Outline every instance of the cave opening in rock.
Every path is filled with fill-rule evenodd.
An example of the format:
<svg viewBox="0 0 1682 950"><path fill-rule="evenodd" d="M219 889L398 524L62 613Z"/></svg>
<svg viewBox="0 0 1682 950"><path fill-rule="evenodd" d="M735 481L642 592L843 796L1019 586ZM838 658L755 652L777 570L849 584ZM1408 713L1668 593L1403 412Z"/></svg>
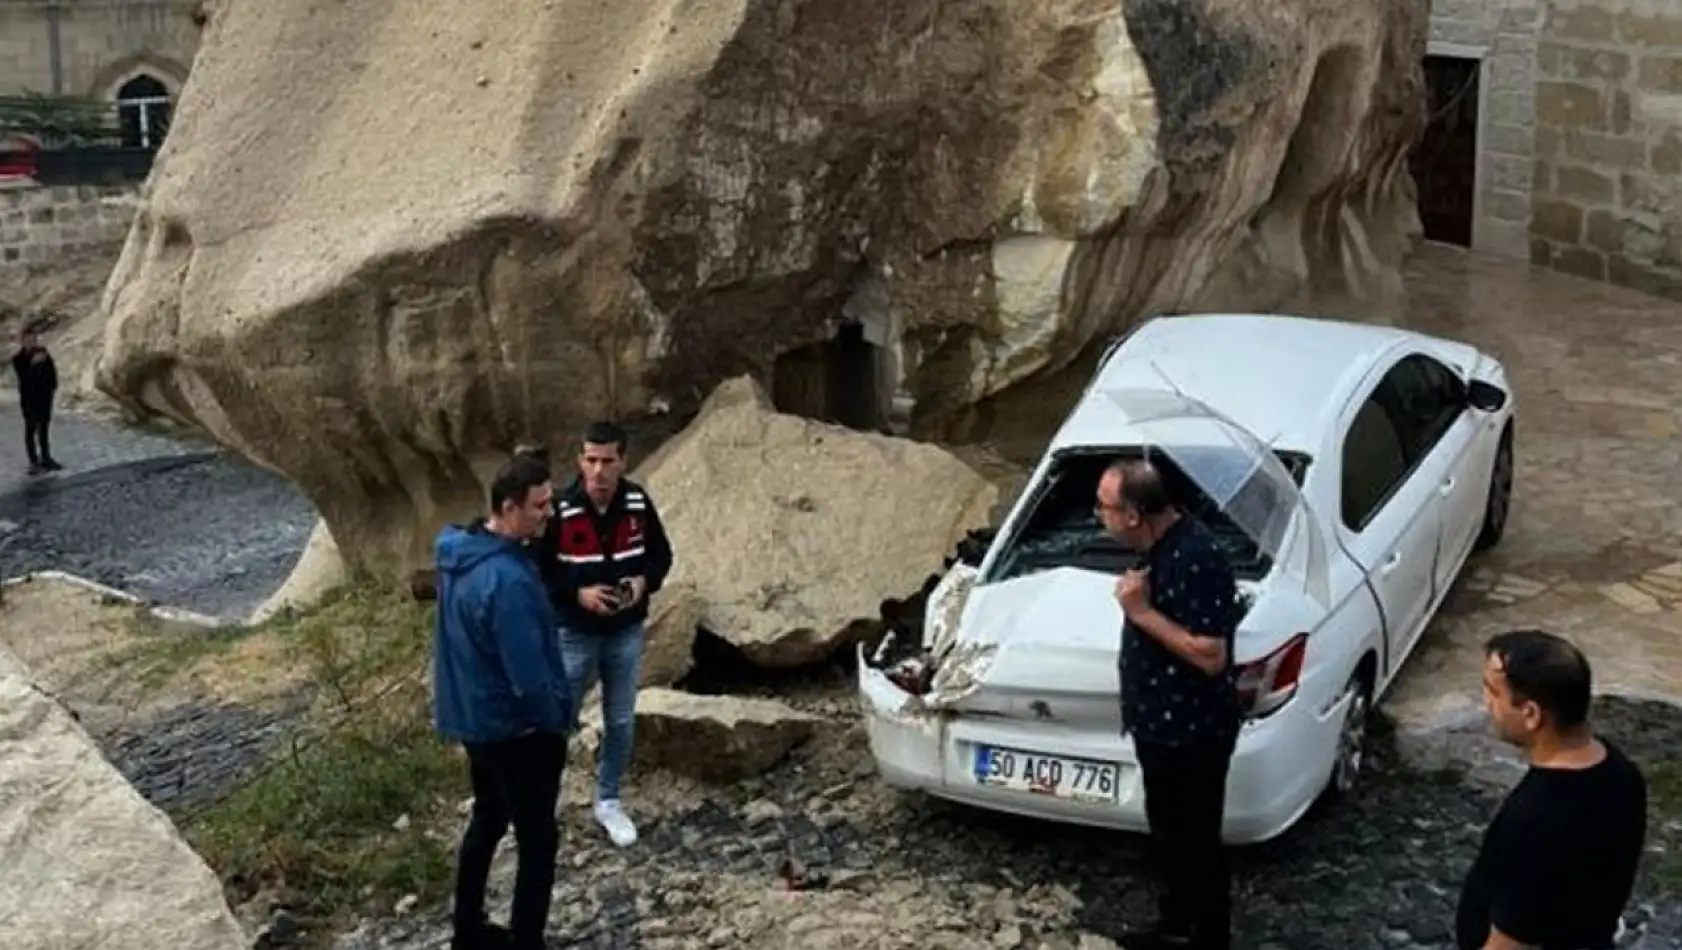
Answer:
<svg viewBox="0 0 1682 950"><path fill-rule="evenodd" d="M774 405L780 411L867 431L886 431L892 407L892 391L887 349L868 340L862 323L846 320L830 339L789 351L778 358L773 366L771 394Z"/></svg>
<svg viewBox="0 0 1682 950"><path fill-rule="evenodd" d="M1425 239L1467 247L1472 246L1476 183L1477 154L1479 146L1481 59L1465 56L1429 55L1423 60L1427 87L1428 120L1426 130L1408 158L1417 188L1418 210Z"/></svg>

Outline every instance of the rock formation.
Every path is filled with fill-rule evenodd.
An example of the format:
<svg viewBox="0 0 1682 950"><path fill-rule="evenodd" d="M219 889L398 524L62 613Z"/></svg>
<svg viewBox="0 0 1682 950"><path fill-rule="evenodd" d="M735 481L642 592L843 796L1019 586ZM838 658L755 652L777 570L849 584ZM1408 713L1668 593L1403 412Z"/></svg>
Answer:
<svg viewBox="0 0 1682 950"><path fill-rule="evenodd" d="M708 781L727 781L763 773L813 734L821 720L775 700L735 696L703 696L662 688L645 688L637 695L635 760L640 764ZM600 740L601 711L598 703L587 708L581 716L580 752L572 757L575 762L589 762Z"/></svg>
<svg viewBox="0 0 1682 950"><path fill-rule="evenodd" d="M379 0L332 7L277 0L216 5L145 200L104 298L110 319L97 379L122 401L184 420L297 482L324 514L350 565L394 574L425 560L435 526L478 505L487 472L521 436L567 434L589 417L691 407L719 381L745 372L770 380L782 355L802 352L846 328L866 367L835 366L829 401L874 386L862 409L881 408L896 387L914 402L915 432L937 438L978 434L1024 385L1057 373L1147 310L1219 303L1265 307L1311 290L1361 292L1384 284L1416 224L1404 155L1421 123L1425 0L906 0L800 4L775 0L511 0L437 8Z"/></svg>
<svg viewBox="0 0 1682 950"><path fill-rule="evenodd" d="M348 576L338 547L326 522L318 519L293 569L279 589L258 607L246 621L251 624L260 624L288 609L303 610L318 604L323 598L346 583Z"/></svg>
<svg viewBox="0 0 1682 950"><path fill-rule="evenodd" d="M133 950L239 950L249 942L226 904L218 878L188 846L165 815L150 804L102 757L98 747L63 707L36 688L27 671L7 649L0 647L0 798L0 909L0 945L10 950L60 950L72 947L119 946Z"/></svg>
<svg viewBox="0 0 1682 950"><path fill-rule="evenodd" d="M717 388L694 422L647 461L638 475L655 499L677 555L672 581L692 583L702 603L701 626L743 651L747 659L765 668L790 667L823 659L852 633L878 621L883 600L908 595L929 575L940 570L955 544L970 530L986 523L997 494L993 486L946 450L907 439L864 433L773 411L762 391L749 378L736 378Z"/></svg>

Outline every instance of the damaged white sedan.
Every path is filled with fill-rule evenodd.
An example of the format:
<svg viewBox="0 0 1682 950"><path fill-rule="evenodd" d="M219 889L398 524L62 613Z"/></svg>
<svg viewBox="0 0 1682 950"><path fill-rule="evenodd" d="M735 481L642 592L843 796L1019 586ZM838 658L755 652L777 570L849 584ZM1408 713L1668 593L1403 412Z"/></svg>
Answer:
<svg viewBox="0 0 1682 950"><path fill-rule="evenodd" d="M1142 785L1130 739L1121 733L1118 662L1122 617L1113 593L1116 576L1137 559L1106 536L1094 514L1095 485L1104 466L1117 457L1150 454L1187 511L1211 527L1234 565L1246 610L1234 651L1247 714L1230 770L1224 832L1231 843L1266 841L1291 827L1323 792L1348 792L1359 775L1369 710L1393 680L1472 552L1494 545L1503 534L1512 495L1514 410L1502 364L1471 346L1402 330L1296 317L1203 314L1152 319L1113 347L980 557L961 555L928 598L922 642L859 649L859 679L871 750L886 783L973 805L1062 821L1146 831Z"/></svg>

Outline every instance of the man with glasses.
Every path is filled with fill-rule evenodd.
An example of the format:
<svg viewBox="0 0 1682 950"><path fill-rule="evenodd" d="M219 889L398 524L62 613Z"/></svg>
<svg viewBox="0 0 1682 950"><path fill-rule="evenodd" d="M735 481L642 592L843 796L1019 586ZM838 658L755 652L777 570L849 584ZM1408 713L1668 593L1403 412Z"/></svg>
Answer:
<svg viewBox="0 0 1682 950"><path fill-rule="evenodd" d="M1123 613L1120 680L1123 731L1132 735L1145 790L1145 809L1160 875L1157 924L1122 939L1129 950L1184 947L1196 950L1226 950L1230 945L1230 869L1222 835L1227 774L1242 718L1232 663L1234 637L1241 612L1233 570L1210 532L1174 505L1159 470L1149 461L1119 461L1105 470L1098 485L1095 514L1108 532L1126 547L1141 554L1140 565L1119 578L1115 592Z"/></svg>

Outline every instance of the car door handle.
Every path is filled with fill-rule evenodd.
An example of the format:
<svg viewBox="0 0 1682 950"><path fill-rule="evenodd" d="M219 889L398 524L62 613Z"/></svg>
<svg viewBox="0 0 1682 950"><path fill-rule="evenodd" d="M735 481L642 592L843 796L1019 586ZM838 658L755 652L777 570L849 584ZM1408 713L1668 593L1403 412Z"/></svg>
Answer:
<svg viewBox="0 0 1682 950"><path fill-rule="evenodd" d="M1400 564L1402 560L1402 556L1400 552L1395 552L1384 562L1380 569L1381 573L1388 574L1394 571Z"/></svg>
<svg viewBox="0 0 1682 950"><path fill-rule="evenodd" d="M1439 495L1443 497L1448 497L1453 491L1455 484L1455 479L1451 477L1443 481L1439 487Z"/></svg>

